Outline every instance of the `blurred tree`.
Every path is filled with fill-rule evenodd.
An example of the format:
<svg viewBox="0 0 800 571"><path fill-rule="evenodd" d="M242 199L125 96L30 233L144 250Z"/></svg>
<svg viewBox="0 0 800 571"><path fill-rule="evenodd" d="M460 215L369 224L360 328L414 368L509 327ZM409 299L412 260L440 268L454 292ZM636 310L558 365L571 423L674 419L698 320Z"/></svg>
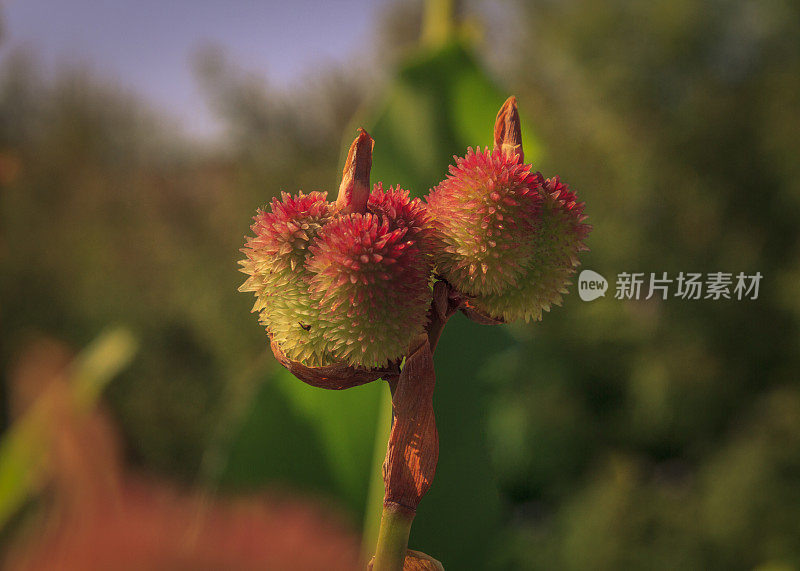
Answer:
<svg viewBox="0 0 800 571"><path fill-rule="evenodd" d="M534 103L531 115L541 131L545 152L540 167L544 173L559 172L585 199L594 229L583 264L611 279L608 297L585 305L571 295L558 317L518 331L520 345L500 363L509 381L498 382L494 412L495 465L516 510L517 555L510 566L541 569L751 569L762 563L800 564L796 525L790 521L800 504L781 479L795 472L800 455L776 453L791 446L764 435L778 418L764 411L764 402L782 402L784 422L791 422L799 356L797 298L786 293L798 290L798 221L800 194L796 173L797 140L785 134L799 126L800 39L797 6L787 2L535 2L516 6L519 25L511 82L520 100ZM758 301L611 300L616 274L622 272L761 272L764 276ZM743 424L755 433L742 439Z"/></svg>
<svg viewBox="0 0 800 571"><path fill-rule="evenodd" d="M203 161L187 143L173 136L164 121L129 95L93 79L80 70L62 70L53 80L38 76L36 62L23 54L6 54L0 74L0 215L2 234L0 285L3 362L7 361L23 339L38 330L57 335L79 346L108 323L124 321L133 327L147 349L128 372L111 386L109 397L120 412L132 452L144 462L188 479L196 470L212 422L224 372L235 367L242 347L248 345L247 334L227 317L248 307L234 296L215 299L226 286L235 290L237 280L229 261L238 246L238 239L224 235L239 204L223 190L230 187L230 166L215 160ZM256 335L250 335L250 347L259 342Z"/></svg>

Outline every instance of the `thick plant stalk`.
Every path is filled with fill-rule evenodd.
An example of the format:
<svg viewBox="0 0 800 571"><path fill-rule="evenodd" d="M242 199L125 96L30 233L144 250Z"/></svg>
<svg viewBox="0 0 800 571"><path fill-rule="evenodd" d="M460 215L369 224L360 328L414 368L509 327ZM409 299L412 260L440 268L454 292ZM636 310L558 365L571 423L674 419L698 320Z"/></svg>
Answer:
<svg viewBox="0 0 800 571"><path fill-rule="evenodd" d="M406 553L408 536L417 506L432 484L438 458L438 433L436 427L432 401L435 379L431 349L427 335L423 335L414 349L410 351L402 371L392 391L393 419L386 458L383 467L385 494L381 525L373 567L374 571L397 571L403 569Z"/></svg>
<svg viewBox="0 0 800 571"><path fill-rule="evenodd" d="M376 553L370 568L376 571L402 570L406 561L408 537L417 506L432 484L438 460L439 445L432 400L435 383L435 376L432 351L435 347L447 321L460 304L460 300L452 299L450 288L439 280L434 286L427 334L420 337L409 351L402 371L395 381L390 380L393 418L383 470L385 492L383 509Z"/></svg>
<svg viewBox="0 0 800 571"><path fill-rule="evenodd" d="M385 494L376 554L368 569L376 571L396 571L406 569L441 569L441 564L424 554L407 551L408 537L417 506L432 484L438 460L439 444L432 401L435 384L433 352L448 320L456 311L461 310L471 319L484 323L499 323L474 316L465 305L464 297L453 290L443 281L437 281L434 285L426 335L422 335L411 347L399 377L388 379L392 394L392 424L383 471Z"/></svg>
<svg viewBox="0 0 800 571"><path fill-rule="evenodd" d="M438 281L434 284L433 293L433 298L429 312L428 342L432 354L434 350L448 318L456 311L459 302L449 299L450 290L445 282ZM365 534L365 548L368 554L366 559L370 559L377 541L384 550L382 557L386 557L387 553L391 551L386 545L387 538L383 537L379 540L380 532L385 528L394 526L392 514L386 512L381 498L377 497L377 490L370 492L370 498L369 505L375 507L369 509L367 514L368 522ZM393 398L399 383L397 377L385 376L391 391L391 395L381 407L387 406L386 418L381 414L381 421L387 423L394 420L394 411ZM389 440L388 435L384 438L380 437L376 438L376 444L381 441L381 448L388 447ZM372 524L372 519L379 512L378 505L382 507L381 518L377 525ZM370 489L383 479L381 474L380 479L370 484ZM374 557L369 565L369 569L373 569ZM380 452L376 448L376 456ZM379 428L385 425L379 423Z"/></svg>
<svg viewBox="0 0 800 571"><path fill-rule="evenodd" d="M412 523L415 513L396 504L384 505L376 552L370 568L375 571L403 571L405 563L408 541Z"/></svg>

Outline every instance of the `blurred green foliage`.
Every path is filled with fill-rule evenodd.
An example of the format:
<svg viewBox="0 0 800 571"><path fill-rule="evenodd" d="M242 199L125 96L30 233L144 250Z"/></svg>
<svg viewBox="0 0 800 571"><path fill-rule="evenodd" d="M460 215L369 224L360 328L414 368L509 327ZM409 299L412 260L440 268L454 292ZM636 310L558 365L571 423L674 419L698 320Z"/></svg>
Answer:
<svg viewBox="0 0 800 571"><path fill-rule="evenodd" d="M617 301L608 296L587 305L571 295L563 308L533 328L515 328L520 346L497 365L504 368L491 423L496 444L496 466L517 521L505 560L511 568L562 569L749 569L768 564L800 567L797 478L800 456L797 452L798 360L798 222L800 211L796 137L800 123L800 41L797 5L787 2L569 2L520 5L526 35L516 43L513 68L526 70L512 79L512 88L535 119L545 151L539 166L545 175L558 173L579 191L595 228L582 264L613 280L618 272L760 272L765 276L758 301Z"/></svg>
<svg viewBox="0 0 800 571"><path fill-rule="evenodd" d="M58 423L55 412L60 404L65 404L68 410L84 415L94 407L103 389L112 378L129 363L136 351L136 341L126 329L117 328L104 332L87 347L77 358L69 373L69 399L67 403L57 402L61 395L53 391L45 391L9 430L5 431L0 442L0 530L4 529L8 521L29 498L48 460L48 446L49 432L53 429L52 423Z"/></svg>
<svg viewBox="0 0 800 571"><path fill-rule="evenodd" d="M537 324L490 329L454 317L437 350L437 420L443 449L436 483L419 510L411 542L455 569L800 569L800 386L800 253L799 249L800 11L791 1L541 1L492 7L510 14L478 50L497 62L501 83L519 99L526 122L526 155L545 176L561 175L584 199L594 228L583 264L613 280L618 272L760 271L765 278L757 301L580 301L574 294ZM279 191L334 190L355 115L376 138L374 178L422 194L443 176L452 155L490 142L492 119L504 94L458 43L409 56L401 47L418 32L419 13L405 5L395 8L375 51L403 61L386 84L333 67L294 93L281 93L239 72L216 51L198 57L197 72L228 131L222 148L208 148L180 139L163 119L130 96L73 68L46 79L24 55L5 54L0 69L0 362L3 375L25 339L43 331L82 347L110 322L129 324L142 345L136 360L104 393L125 434L129 458L143 468L183 481L240 489L279 485L318 495L343 506L359 524L373 470L374 438L382 387L378 384L334 394L309 388L277 368L240 285L235 263L251 214Z"/></svg>

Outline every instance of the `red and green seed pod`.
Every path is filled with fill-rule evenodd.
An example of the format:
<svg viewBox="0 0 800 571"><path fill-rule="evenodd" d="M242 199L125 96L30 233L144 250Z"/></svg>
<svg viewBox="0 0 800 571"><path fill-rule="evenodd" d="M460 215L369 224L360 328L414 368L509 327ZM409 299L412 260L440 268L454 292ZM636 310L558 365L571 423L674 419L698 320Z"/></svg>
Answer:
<svg viewBox="0 0 800 571"><path fill-rule="evenodd" d="M283 192L281 200L273 199L270 212L259 210L251 227L256 236L247 238L242 271L250 276L239 289L254 292L256 299L253 311L259 313L259 319L289 358L313 366L328 364L330 360L320 328L314 326L319 320L319 303L309 294L309 283L312 276L305 266L309 248L321 228L331 219L332 209L323 193L316 192L306 195L301 192L294 197Z"/></svg>
<svg viewBox="0 0 800 571"><path fill-rule="evenodd" d="M543 311L548 311L552 305L560 305L572 275L579 263L578 254L587 249L583 242L592 227L585 224L584 203L577 201L577 196L557 177L546 180L542 189L543 201L536 230L531 240L532 249L523 274L519 277L519 287L509 289L499 294L491 294L474 298L473 303L477 308L493 317L509 321L520 319L540 321Z"/></svg>
<svg viewBox="0 0 800 571"><path fill-rule="evenodd" d="M337 360L354 366L381 367L405 354L411 341L423 332L431 294L428 283L431 270L430 256L423 245L426 233L423 206L408 199L408 193L400 190L383 193L381 186L369 198L367 213L353 213L338 217L321 229L316 242L312 247L308 267L313 274L311 282L313 294L320 297L320 321L324 336Z"/></svg>
<svg viewBox="0 0 800 571"><path fill-rule="evenodd" d="M451 166L449 176L432 191L428 199L428 208L441 242L434 256L437 272L458 290L470 296L500 294L510 288L517 287L532 253L529 239L535 231L542 199L540 193L542 178L516 157L501 150L474 151L470 149L465 157L457 159L455 166Z"/></svg>
<svg viewBox="0 0 800 571"><path fill-rule="evenodd" d="M433 233L424 203L398 187L385 191L380 183L369 193L372 140L363 129L350 148L336 204L328 203L322 193L293 197L284 194L281 200L273 200L271 212L259 211L252 228L256 236L247 240L242 270L250 276L239 290L254 292L257 299L254 307L273 340L288 359L309 367L343 363L351 366L371 368L380 367L403 356L412 340L424 331L430 299L431 249Z"/></svg>
<svg viewBox="0 0 800 571"><path fill-rule="evenodd" d="M586 248L583 242L591 227L585 223L584 206L572 191L557 178L546 180L525 163L521 140L521 129L515 98L510 97L497 114L494 151L470 152L452 167L450 177L433 190L429 199L429 210L439 234L440 243L434 256L437 270L451 285L469 297L472 306L492 318L506 321L540 319L543 311L560 302L578 262L578 253Z"/></svg>

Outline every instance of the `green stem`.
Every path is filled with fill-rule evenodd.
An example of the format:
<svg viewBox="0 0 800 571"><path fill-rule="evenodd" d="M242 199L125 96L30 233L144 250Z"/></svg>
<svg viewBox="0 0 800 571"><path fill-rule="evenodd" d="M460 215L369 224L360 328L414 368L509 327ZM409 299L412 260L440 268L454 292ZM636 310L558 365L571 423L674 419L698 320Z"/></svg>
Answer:
<svg viewBox="0 0 800 571"><path fill-rule="evenodd" d="M372 571L403 571L410 530L414 514L408 510L396 504L384 505L381 519L381 523Z"/></svg>
<svg viewBox="0 0 800 571"><path fill-rule="evenodd" d="M380 383L383 385L381 393L377 423L375 434L374 448L371 475L368 492L362 543L362 556L364 563L364 568L374 553L375 547L378 540L380 517L383 504L384 492L384 484L382 476L382 465L385 458L392 418L392 405L391 394L387 383Z"/></svg>

